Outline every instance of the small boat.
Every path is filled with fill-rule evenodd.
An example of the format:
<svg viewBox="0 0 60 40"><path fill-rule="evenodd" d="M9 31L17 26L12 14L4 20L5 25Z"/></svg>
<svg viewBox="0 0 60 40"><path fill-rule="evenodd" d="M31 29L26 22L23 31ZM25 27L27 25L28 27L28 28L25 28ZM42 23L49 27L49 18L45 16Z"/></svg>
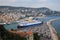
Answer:
<svg viewBox="0 0 60 40"><path fill-rule="evenodd" d="M7 23L5 23L0 23L0 25L3 25Z"/></svg>
<svg viewBox="0 0 60 40"><path fill-rule="evenodd" d="M9 22L5 24L9 25L12 24L10 23L12 22Z"/></svg>

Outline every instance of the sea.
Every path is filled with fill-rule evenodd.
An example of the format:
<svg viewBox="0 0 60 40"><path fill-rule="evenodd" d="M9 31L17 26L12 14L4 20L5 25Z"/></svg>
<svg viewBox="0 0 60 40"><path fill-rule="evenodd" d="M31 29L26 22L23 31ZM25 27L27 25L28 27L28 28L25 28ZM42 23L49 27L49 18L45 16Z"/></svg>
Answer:
<svg viewBox="0 0 60 40"><path fill-rule="evenodd" d="M60 18L60 16L48 16L45 18L33 18L39 21L47 22L48 21L52 19L59 18ZM57 21L52 22L52 24L51 24L56 30L59 35L60 35L60 20L55 20ZM4 25L4 26L6 30L17 29L17 27L18 23L14 23L12 24L6 25L8 24Z"/></svg>
<svg viewBox="0 0 60 40"><path fill-rule="evenodd" d="M52 21L52 25L56 30L57 32L60 36L60 19L58 20L57 20L53 22Z"/></svg>

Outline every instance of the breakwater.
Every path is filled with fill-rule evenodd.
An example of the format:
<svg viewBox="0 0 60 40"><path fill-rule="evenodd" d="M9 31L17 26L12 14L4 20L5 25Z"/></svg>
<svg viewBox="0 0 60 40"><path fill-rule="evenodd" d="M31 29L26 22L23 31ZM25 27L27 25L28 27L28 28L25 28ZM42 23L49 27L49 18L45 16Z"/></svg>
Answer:
<svg viewBox="0 0 60 40"><path fill-rule="evenodd" d="M60 19L60 18L56 18L56 19L49 20L47 23L48 26L50 30L51 34L53 40L59 40L59 38L58 34L55 29L51 24L53 21Z"/></svg>

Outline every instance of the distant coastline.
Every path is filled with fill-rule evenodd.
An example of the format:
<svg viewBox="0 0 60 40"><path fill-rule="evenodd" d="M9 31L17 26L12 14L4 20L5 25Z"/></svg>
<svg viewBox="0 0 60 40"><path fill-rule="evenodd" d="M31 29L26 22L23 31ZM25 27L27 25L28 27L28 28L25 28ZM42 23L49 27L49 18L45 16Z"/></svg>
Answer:
<svg viewBox="0 0 60 40"><path fill-rule="evenodd" d="M50 30L53 40L59 40L59 38L58 34L55 29L51 24L53 22L59 19L60 19L60 18L55 18L57 19L53 19L47 22L47 24Z"/></svg>

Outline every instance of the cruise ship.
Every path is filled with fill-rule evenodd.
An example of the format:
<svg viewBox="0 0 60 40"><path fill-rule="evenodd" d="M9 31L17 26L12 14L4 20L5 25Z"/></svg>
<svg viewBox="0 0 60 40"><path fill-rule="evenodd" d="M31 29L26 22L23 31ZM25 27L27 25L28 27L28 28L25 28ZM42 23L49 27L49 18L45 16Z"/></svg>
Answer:
<svg viewBox="0 0 60 40"><path fill-rule="evenodd" d="M34 20L33 19L31 16L29 19L21 20L23 21L19 22L17 28L21 28L28 27L37 26L43 24L43 22L42 21Z"/></svg>

